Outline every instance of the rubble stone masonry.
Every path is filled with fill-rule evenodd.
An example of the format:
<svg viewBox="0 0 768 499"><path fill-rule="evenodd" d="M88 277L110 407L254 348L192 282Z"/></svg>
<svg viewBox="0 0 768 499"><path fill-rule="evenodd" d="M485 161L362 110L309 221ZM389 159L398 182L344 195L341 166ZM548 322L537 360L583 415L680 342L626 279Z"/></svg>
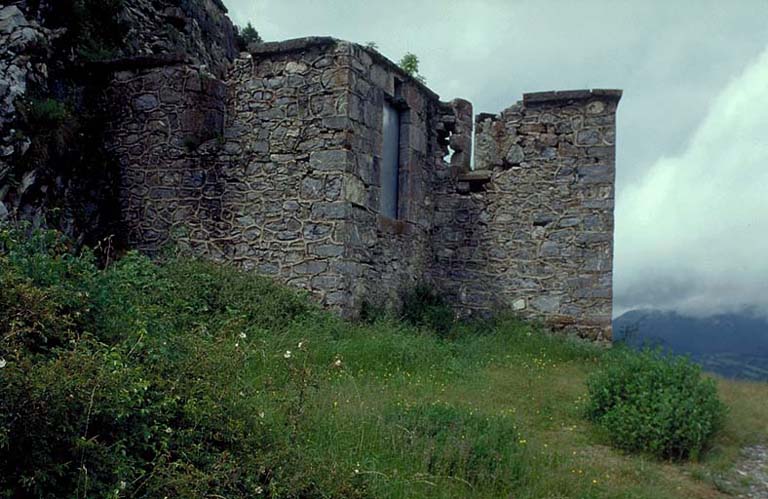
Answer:
<svg viewBox="0 0 768 499"><path fill-rule="evenodd" d="M257 271L312 292L322 303L353 317L367 303L397 307L404 292L425 281L446 295L461 315L485 315L506 309L594 339L610 339L615 133L615 113L620 91L604 90L525 94L523 101L495 116L482 114L475 121L475 166L471 170L472 104L459 99L447 103L374 50L329 38L310 38L258 45L235 61L224 81L200 67L181 62L115 71L105 99L112 107L111 149L121 163L121 207L129 245L153 254L172 244L192 253ZM399 113L397 217L381 214L384 103Z"/></svg>
<svg viewBox="0 0 768 499"><path fill-rule="evenodd" d="M109 117L105 138L107 148L119 164L120 221L127 245L155 255L170 246L200 256L241 266L311 292L321 303L354 318L366 303L397 308L406 291L425 281L447 297L460 315L486 315L506 309L597 340L610 340L615 133L615 113L621 91L601 90L525 94L523 101L497 115L473 115L472 105L462 99L443 103L436 94L373 49L323 36L253 46L231 62L216 55L231 52L230 33L197 58L166 53L125 57L101 65L108 78L103 102ZM192 28L215 32L215 25L230 26L213 0L189 17ZM397 188L395 194L383 188L385 135L395 145ZM383 212L383 197L395 196L396 210ZM396 119L390 130L384 127L385 106ZM474 127L475 161L471 164Z"/></svg>

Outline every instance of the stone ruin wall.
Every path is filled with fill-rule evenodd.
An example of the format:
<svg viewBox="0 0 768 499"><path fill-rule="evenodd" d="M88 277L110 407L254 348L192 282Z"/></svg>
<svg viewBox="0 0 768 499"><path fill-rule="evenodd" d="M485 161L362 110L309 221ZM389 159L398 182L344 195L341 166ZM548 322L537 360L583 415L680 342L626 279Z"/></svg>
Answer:
<svg viewBox="0 0 768 499"><path fill-rule="evenodd" d="M176 64L195 66L220 77L224 76L237 52L234 27L221 0L124 0L114 17L127 30L121 46L108 55L111 59L96 60L78 56L75 47L65 47L67 19L62 18L58 0L12 1L0 5L0 220L26 220L37 226L54 226L77 240L85 239L93 243L113 230L115 178L111 164L101 164L97 172L83 172L83 166L70 158L60 158L64 153L45 154L45 130L28 129L21 112L29 103L50 98L70 109L73 115L101 121L101 109L91 108L90 96L103 91L101 75L127 67L132 71ZM98 144L77 143L69 147L75 158L79 153L94 158ZM181 106L204 104L187 99ZM82 128L82 120L67 120ZM71 133L68 122L63 128L65 133ZM167 82L173 91L177 82Z"/></svg>
<svg viewBox="0 0 768 499"><path fill-rule="evenodd" d="M440 155L441 147L438 140L437 126L442 106L437 96L415 80L407 77L390 62L374 51L352 46L349 120L350 131L353 138L351 172L346 184L351 195L350 233L347 241L352 268L356 278L351 293L352 307L358 309L367 303L379 307L398 308L402 292L412 288L422 280L430 264L433 193L431 189L434 175L445 168ZM397 218L392 219L380 214L383 137L383 108L386 100L399 111L399 158Z"/></svg>
<svg viewBox="0 0 768 499"><path fill-rule="evenodd" d="M460 178L458 187L449 182L440 184L435 219L433 281L466 313L484 313L500 308L510 309L525 317L540 319L552 326L576 331L582 336L609 341L612 295L613 223L615 160L615 114L621 92L613 90L527 93L522 102L497 115L478 115L476 122L475 171Z"/></svg>
<svg viewBox="0 0 768 499"><path fill-rule="evenodd" d="M344 198L343 182L349 161L349 134L347 130L348 58L345 47L322 41L292 49L289 45L265 45L258 56L237 59L225 83L189 65L155 68L137 73L117 72L106 100L114 104L113 150L121 162L121 202L130 245L152 254L174 245L192 254L234 264L315 292L322 303L342 309L351 280L344 262L349 204Z"/></svg>
<svg viewBox="0 0 768 499"><path fill-rule="evenodd" d="M479 115L475 124L475 170L470 169L473 118L471 103L459 99L447 103L374 50L329 38L310 38L251 47L251 56L236 58L232 26L219 0L183 1L173 4L128 0L121 15L131 28L129 43L119 58L90 65L88 74L108 74L104 102L108 110L107 145L119 163L121 236L128 245L155 254L172 245L199 256L232 263L311 291L322 303L354 317L365 302L397 307L403 292L420 282L430 282L465 315L482 315L505 308L596 339L610 337L615 113L620 91L595 91L533 93L499 115ZM0 77L0 216L45 220L45 206L26 201L30 192L45 192L51 179L36 170L14 174L23 180L17 187L7 182L9 166L26 152L30 141L11 133L15 118L14 100L24 96L26 84L45 89L49 85L43 53L34 48L57 38L45 27L46 1L33 13L11 6L0 9ZM398 217L392 220L381 215L382 110L385 100L400 110Z"/></svg>
<svg viewBox="0 0 768 499"><path fill-rule="evenodd" d="M173 244L194 254L236 264L310 291L324 304L355 317L365 303L397 307L404 291L425 280L446 296L462 315L484 315L503 308L594 339L610 339L615 111L620 91L586 91L527 94L522 102L496 116L480 114L475 125L476 169L470 170L473 107L462 99L447 103L374 51L327 37L261 45L250 55L236 60L226 81L186 63L114 72L108 100L114 107L113 150L121 161L123 214L130 245L151 253ZM398 219L380 215L380 172L382 144L382 110L385 99L401 109Z"/></svg>

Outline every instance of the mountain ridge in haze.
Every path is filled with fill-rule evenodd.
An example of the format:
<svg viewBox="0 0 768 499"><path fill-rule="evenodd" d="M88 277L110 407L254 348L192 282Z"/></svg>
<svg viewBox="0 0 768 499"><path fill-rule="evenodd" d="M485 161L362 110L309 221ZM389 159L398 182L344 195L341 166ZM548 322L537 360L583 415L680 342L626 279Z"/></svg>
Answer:
<svg viewBox="0 0 768 499"><path fill-rule="evenodd" d="M633 347L649 346L667 349L677 354L688 355L701 364L705 369L725 376L763 380L768 379L768 319L747 312L718 314L707 317L690 317L675 312L650 309L628 311L613 321L614 340L623 341Z"/></svg>

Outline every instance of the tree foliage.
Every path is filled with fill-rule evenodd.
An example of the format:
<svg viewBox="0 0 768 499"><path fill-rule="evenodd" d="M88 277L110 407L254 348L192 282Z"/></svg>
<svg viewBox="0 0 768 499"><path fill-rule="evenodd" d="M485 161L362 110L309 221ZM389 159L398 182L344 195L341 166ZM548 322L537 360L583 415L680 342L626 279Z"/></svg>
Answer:
<svg viewBox="0 0 768 499"><path fill-rule="evenodd" d="M426 80L419 72L419 59L414 53L408 52L401 58L398 64L406 73L414 78L423 84L426 84Z"/></svg>
<svg viewBox="0 0 768 499"><path fill-rule="evenodd" d="M263 41L260 35L251 22L248 22L244 28L237 28L237 40L238 46L240 50L246 50L250 44L255 44L262 43Z"/></svg>

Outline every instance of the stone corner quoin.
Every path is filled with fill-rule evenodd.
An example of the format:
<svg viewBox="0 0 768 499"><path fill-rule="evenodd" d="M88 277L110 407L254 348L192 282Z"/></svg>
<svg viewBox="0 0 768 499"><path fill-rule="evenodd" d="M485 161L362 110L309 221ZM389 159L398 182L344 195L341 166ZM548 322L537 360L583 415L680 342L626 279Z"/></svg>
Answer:
<svg viewBox="0 0 768 499"><path fill-rule="evenodd" d="M119 211L128 246L153 254L172 243L188 253L237 265L311 292L321 303L352 318L367 304L397 307L406 291L426 282L445 296L461 316L484 316L504 309L595 340L610 341L611 329L615 156L615 114L622 91L605 89L532 92L499 114L474 114L472 104L460 98L446 102L376 50L329 37L313 37L253 45L226 65L210 62L232 53L231 40L215 31L217 26L232 27L222 12L204 33L218 43L216 54L186 52L127 56L97 64L108 82L103 92L109 118L104 134L107 149L119 165ZM7 51L0 62L6 66L22 53ZM215 12L220 1L206 0L206 12ZM201 44L185 44L200 51Z"/></svg>

